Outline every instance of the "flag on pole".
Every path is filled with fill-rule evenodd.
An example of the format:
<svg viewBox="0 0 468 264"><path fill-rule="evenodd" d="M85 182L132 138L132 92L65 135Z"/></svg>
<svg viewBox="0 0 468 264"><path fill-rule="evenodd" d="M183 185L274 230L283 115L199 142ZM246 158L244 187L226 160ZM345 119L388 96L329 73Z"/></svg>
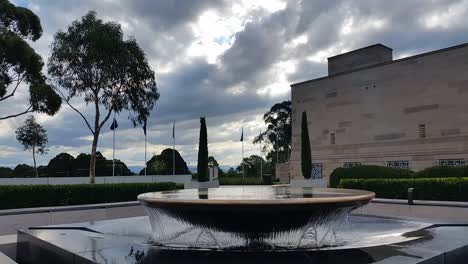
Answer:
<svg viewBox="0 0 468 264"><path fill-rule="evenodd" d="M172 137L174 140L175 138L175 119L173 122Z"/></svg>
<svg viewBox="0 0 468 264"><path fill-rule="evenodd" d="M114 117L113 123L111 125L110 130L114 130L114 129L118 128L118 124L115 118Z"/></svg>
<svg viewBox="0 0 468 264"><path fill-rule="evenodd" d="M146 136L146 126L147 124L146 119L145 119L143 127L143 131L145 136Z"/></svg>
<svg viewBox="0 0 468 264"><path fill-rule="evenodd" d="M243 142L243 127L242 129L240 141Z"/></svg>

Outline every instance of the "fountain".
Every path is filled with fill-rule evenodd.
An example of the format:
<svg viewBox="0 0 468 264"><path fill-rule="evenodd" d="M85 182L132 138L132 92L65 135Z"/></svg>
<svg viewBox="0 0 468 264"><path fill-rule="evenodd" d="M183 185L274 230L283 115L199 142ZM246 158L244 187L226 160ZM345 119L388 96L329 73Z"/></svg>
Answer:
<svg viewBox="0 0 468 264"><path fill-rule="evenodd" d="M222 250L289 250L323 248L338 245L337 230L346 219L351 210L368 203L374 196L372 192L344 189L318 188L294 188L287 185L279 186L252 186L225 188L217 188L200 190L192 189L140 194L137 199L144 205L148 214L152 229L152 244L172 248L211 249Z"/></svg>
<svg viewBox="0 0 468 264"><path fill-rule="evenodd" d="M18 231L17 263L126 263L130 264L163 263L240 263L245 264L324 263L328 264L347 263L351 264L364 263L450 264L464 263L468 256L468 226L461 224L445 224L417 219L403 219L349 214L352 210L368 203L375 195L371 192L356 190L317 188L298 188L287 186L243 186L202 189L191 189L140 194L137 198L147 211L148 216L60 225L36 227Z"/></svg>

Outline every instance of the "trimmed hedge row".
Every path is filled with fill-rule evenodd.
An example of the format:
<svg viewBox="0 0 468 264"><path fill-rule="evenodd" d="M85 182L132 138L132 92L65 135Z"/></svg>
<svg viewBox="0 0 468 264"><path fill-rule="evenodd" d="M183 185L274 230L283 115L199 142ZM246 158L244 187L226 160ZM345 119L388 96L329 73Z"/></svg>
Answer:
<svg viewBox="0 0 468 264"><path fill-rule="evenodd" d="M262 178L245 177L245 179L244 179L241 177L219 177L219 181L220 185L266 185L268 184L264 182Z"/></svg>
<svg viewBox="0 0 468 264"><path fill-rule="evenodd" d="M130 183L108 184L89 184L67 185L0 185L0 209L24 208L37 207L60 206L88 204L105 203L129 201L135 201L138 194L155 191L171 190L183 188L183 185L170 182L165 182L161 183Z"/></svg>
<svg viewBox="0 0 468 264"><path fill-rule="evenodd" d="M416 188L416 194L415 199L426 200L462 201L468 201L468 178L458 177L456 178L427 178L405 179L342 179L340 182L339 187L346 188L367 190L375 192L377 198L402 199L407 199L407 189L411 187Z"/></svg>
<svg viewBox="0 0 468 264"><path fill-rule="evenodd" d="M435 167L430 167L420 171L416 172L414 176L416 178L443 178L464 177L468 177L468 167L464 166L465 167L458 167L438 166L433 166Z"/></svg>
<svg viewBox="0 0 468 264"><path fill-rule="evenodd" d="M341 179L400 179L423 178L445 178L468 177L468 167L458 167L438 166L430 167L420 171L416 172L406 169L389 168L389 167L370 165L364 165L350 168L338 168L334 170L330 176L330 187L337 187L339 184Z"/></svg>
<svg viewBox="0 0 468 264"><path fill-rule="evenodd" d="M391 179L406 178L410 178L414 176L414 172L410 170L406 169L402 169L392 168L382 166L370 165L363 165L350 168L338 168L333 171L330 176L330 187L335 188L339 186L340 180L345 178L348 179L386 179L393 178Z"/></svg>

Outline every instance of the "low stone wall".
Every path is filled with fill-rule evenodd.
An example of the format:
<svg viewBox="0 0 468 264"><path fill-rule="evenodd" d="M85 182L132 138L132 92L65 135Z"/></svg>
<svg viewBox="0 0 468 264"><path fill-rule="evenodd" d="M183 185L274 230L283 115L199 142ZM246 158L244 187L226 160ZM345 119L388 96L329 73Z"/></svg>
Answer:
<svg viewBox="0 0 468 264"><path fill-rule="evenodd" d="M165 182L171 182L184 184L184 188L190 186L192 179L192 175L149 175L145 176L104 176L96 177L95 180L97 184L112 183L142 183ZM89 183L89 177L49 177L45 178L0 178L0 185L38 185L45 184L56 185L79 184L84 184Z"/></svg>
<svg viewBox="0 0 468 264"><path fill-rule="evenodd" d="M0 210L0 235L16 234L18 229L25 229L29 227L38 226L64 224L113 219L140 216L146 215L144 208L136 201L132 202L126 202L102 204L72 206L50 207L34 208L18 209Z"/></svg>

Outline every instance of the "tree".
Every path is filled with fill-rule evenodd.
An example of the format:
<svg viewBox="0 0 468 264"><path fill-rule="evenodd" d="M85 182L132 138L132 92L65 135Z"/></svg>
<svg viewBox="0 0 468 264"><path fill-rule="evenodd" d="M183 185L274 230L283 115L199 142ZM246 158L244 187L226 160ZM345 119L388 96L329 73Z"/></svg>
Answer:
<svg viewBox="0 0 468 264"><path fill-rule="evenodd" d="M24 178L33 177L35 170L34 168L28 165L24 164L19 164L14 168L13 172L13 176L19 178Z"/></svg>
<svg viewBox="0 0 468 264"><path fill-rule="evenodd" d="M211 167L219 167L219 163L217 161L213 156L209 156L208 159L208 166Z"/></svg>
<svg viewBox="0 0 468 264"><path fill-rule="evenodd" d="M75 166L74 168L75 159L73 156L67 153L61 153L59 154L49 161L47 168L49 178L50 177L73 177L75 172Z"/></svg>
<svg viewBox="0 0 468 264"><path fill-rule="evenodd" d="M32 151L33 156L34 168L36 177L38 177L38 173L36 165L36 161L35 154L37 153L42 155L47 152L46 145L48 141L46 131L40 124L36 123L34 116L29 116L26 120L24 125L20 127L16 130L16 137L19 142L24 146L24 150L28 150Z"/></svg>
<svg viewBox="0 0 468 264"><path fill-rule="evenodd" d="M209 156L208 159L208 167L210 168L217 167L218 175L218 177L223 177L225 176L225 172L219 167L219 163L218 162L213 156Z"/></svg>
<svg viewBox="0 0 468 264"><path fill-rule="evenodd" d="M0 167L0 178L9 178L13 177L13 170L11 168L5 167Z"/></svg>
<svg viewBox="0 0 468 264"><path fill-rule="evenodd" d="M248 177L260 177L263 169L263 172L269 171L271 166L261 157L256 155L251 155L250 157L246 158L244 158L243 163L244 161L245 176ZM242 169L242 164L238 167Z"/></svg>
<svg viewBox="0 0 468 264"><path fill-rule="evenodd" d="M302 114L302 119L301 140L301 168L303 176L306 179L310 179L312 171L312 167L311 150L309 136L307 118L307 116L305 110Z"/></svg>
<svg viewBox="0 0 468 264"><path fill-rule="evenodd" d="M59 32L55 34L51 49L51 54L48 64L48 73L64 91L57 89L63 100L82 118L93 137L89 167L90 182L94 184L96 173L96 151L101 130L113 112L118 113L125 111L129 111L129 117L134 126L144 124L159 97L155 80L155 74L149 65L144 52L139 46L134 38L124 40L120 24L113 22L104 22L96 17L96 13L92 11L82 17L80 21L74 21L68 28L66 32ZM70 100L75 97L82 97L87 105L91 103L94 113L94 122L89 122L82 111L72 105Z"/></svg>
<svg viewBox="0 0 468 264"><path fill-rule="evenodd" d="M278 103L272 106L269 111L264 114L263 119L268 129L255 137L253 141L254 144L265 144L262 151L267 152L266 157L268 162L276 163L276 153L278 149L278 156L279 162L287 162L289 159L291 148L291 101L283 101L282 103Z"/></svg>
<svg viewBox="0 0 468 264"><path fill-rule="evenodd" d="M167 148L162 151L160 155L154 155L147 163L147 174L152 175L158 174L161 175L172 175L173 171L172 172L173 166L173 154L174 150L171 148ZM187 164L177 150L175 150L175 174L177 175L186 174L190 174L190 171L188 169ZM140 175L144 175L144 169L140 170Z"/></svg>
<svg viewBox="0 0 468 264"><path fill-rule="evenodd" d="M80 177L84 176L89 175L88 171L91 158L91 154L80 153L75 159L73 165L74 173L73 171L73 176ZM96 151L96 176L108 176L112 175L112 171L113 161L105 158L100 151ZM115 165L116 171L115 169L116 176L120 176L133 175L133 174L128 168L125 163L117 159L115 161Z"/></svg>
<svg viewBox="0 0 468 264"><path fill-rule="evenodd" d="M197 168L198 178L199 182L202 182L209 181L208 158L208 150L207 135L207 131L205 119L206 118L202 117L200 119L200 132L199 139L198 160Z"/></svg>
<svg viewBox="0 0 468 264"><path fill-rule="evenodd" d="M6 0L0 0L0 102L5 103L14 96L22 84L29 84L29 104L26 109L18 113L12 113L0 116L0 120L2 120L33 112L42 113L49 115L53 115L59 110L61 103L60 97L56 94L51 86L46 83L46 78L41 72L43 65L42 59L29 45L26 40L35 41L41 37L42 33L42 29L39 18L31 11L25 8L15 6Z"/></svg>

